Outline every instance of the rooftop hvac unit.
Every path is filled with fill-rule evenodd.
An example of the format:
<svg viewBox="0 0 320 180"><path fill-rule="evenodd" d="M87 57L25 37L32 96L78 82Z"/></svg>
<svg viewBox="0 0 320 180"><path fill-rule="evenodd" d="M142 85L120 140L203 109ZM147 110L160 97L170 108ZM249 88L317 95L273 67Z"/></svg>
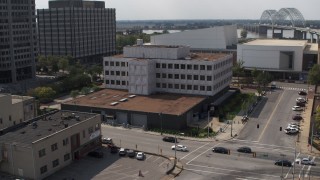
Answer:
<svg viewBox="0 0 320 180"><path fill-rule="evenodd" d="M124 98L119 100L120 102L124 102L128 100L127 98Z"/></svg>
<svg viewBox="0 0 320 180"><path fill-rule="evenodd" d="M118 102L113 102L109 104L112 106L114 106L118 104Z"/></svg>
<svg viewBox="0 0 320 180"><path fill-rule="evenodd" d="M127 97L132 98L136 97L136 95L135 95L131 95Z"/></svg>

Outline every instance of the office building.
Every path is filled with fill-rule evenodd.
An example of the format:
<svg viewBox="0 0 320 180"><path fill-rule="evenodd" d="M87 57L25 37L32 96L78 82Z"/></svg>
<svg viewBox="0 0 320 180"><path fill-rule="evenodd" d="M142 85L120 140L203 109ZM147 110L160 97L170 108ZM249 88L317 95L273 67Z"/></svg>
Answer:
<svg viewBox="0 0 320 180"><path fill-rule="evenodd" d="M43 115L8 130L2 131L3 135L0 136L0 149L1 153L0 158L0 171L27 179L41 180L68 165L74 160L80 158L101 145L101 115L86 113L63 111L54 111L49 114Z"/></svg>
<svg viewBox="0 0 320 180"><path fill-rule="evenodd" d="M35 0L0 0L0 83L16 83L23 80L35 78L35 58L37 50L36 22L35 7Z"/></svg>
<svg viewBox="0 0 320 180"><path fill-rule="evenodd" d="M61 0L54 1L49 1L49 9L37 9L38 24L39 54L45 56L71 56L76 59L82 60L82 62L92 63L95 62L102 62L102 57L112 55L115 53L115 42L116 26L115 9L105 8L105 2L103 1Z"/></svg>

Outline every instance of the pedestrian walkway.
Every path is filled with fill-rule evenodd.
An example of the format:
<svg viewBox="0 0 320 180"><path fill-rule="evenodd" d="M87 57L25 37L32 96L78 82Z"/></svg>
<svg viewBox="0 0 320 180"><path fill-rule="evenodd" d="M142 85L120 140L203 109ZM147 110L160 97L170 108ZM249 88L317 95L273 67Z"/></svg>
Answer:
<svg viewBox="0 0 320 180"><path fill-rule="evenodd" d="M281 86L276 87L279 89L293 90L296 91L307 91L307 89L303 88L289 87Z"/></svg>

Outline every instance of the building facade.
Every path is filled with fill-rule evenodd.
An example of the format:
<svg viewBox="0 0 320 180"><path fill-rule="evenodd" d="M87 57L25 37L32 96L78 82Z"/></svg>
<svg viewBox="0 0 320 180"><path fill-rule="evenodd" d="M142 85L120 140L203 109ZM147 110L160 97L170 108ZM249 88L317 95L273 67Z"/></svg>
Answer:
<svg viewBox="0 0 320 180"><path fill-rule="evenodd" d="M58 1L49 1L49 9L37 9L38 24L39 54L45 56L71 56L77 59L81 59L85 62L102 62L102 57L112 55L115 53L115 42L116 26L115 9L106 9L103 1L97 1L67 0L69 1L58 0Z"/></svg>
<svg viewBox="0 0 320 180"><path fill-rule="evenodd" d="M35 55L37 51L36 21L35 8L35 0L0 0L0 83L15 83L23 80L35 78Z"/></svg>
<svg viewBox="0 0 320 180"><path fill-rule="evenodd" d="M35 99L33 97L23 96L17 96L6 94L0 94L0 129L4 129L24 122L28 120L33 119L36 115L37 114L36 109Z"/></svg>
<svg viewBox="0 0 320 180"><path fill-rule="evenodd" d="M200 53L190 53L189 47L183 46L149 46L138 46L124 47L124 54L111 57L105 57L104 62L105 84L107 88L120 89L125 89L129 91L129 93L136 94L148 95L159 92L200 95L213 96L230 85L232 74L233 57L232 54Z"/></svg>
<svg viewBox="0 0 320 180"><path fill-rule="evenodd" d="M158 35L151 36L150 43L153 45L182 45L189 46L193 50L216 50L235 49L238 41L237 34L237 29L236 25L229 25L227 26L216 26L211 28L192 30L185 31L174 33Z"/></svg>
<svg viewBox="0 0 320 180"><path fill-rule="evenodd" d="M56 112L38 117L30 121L24 125L16 128L0 136L1 149L0 164L0 171L24 178L38 180L43 179L48 176L68 165L74 160L86 155L87 153L101 145L101 116L96 114L62 111L56 111Z"/></svg>

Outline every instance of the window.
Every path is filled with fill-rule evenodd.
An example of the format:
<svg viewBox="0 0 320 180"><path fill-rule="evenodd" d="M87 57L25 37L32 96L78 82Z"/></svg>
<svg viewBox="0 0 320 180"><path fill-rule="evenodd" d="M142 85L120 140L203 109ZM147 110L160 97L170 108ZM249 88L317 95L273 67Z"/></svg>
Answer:
<svg viewBox="0 0 320 180"><path fill-rule="evenodd" d="M187 75L187 80L192 80L192 75Z"/></svg>
<svg viewBox="0 0 320 180"><path fill-rule="evenodd" d="M200 86L200 91L205 91L205 86Z"/></svg>
<svg viewBox="0 0 320 180"><path fill-rule="evenodd" d="M107 61L105 61L105 66L109 66L109 62Z"/></svg>
<svg viewBox="0 0 320 180"><path fill-rule="evenodd" d="M185 74L181 74L181 79L185 79L185 77L186 79Z"/></svg>
<svg viewBox="0 0 320 180"><path fill-rule="evenodd" d="M160 88L160 83L156 83L156 87L159 88Z"/></svg>
<svg viewBox="0 0 320 180"><path fill-rule="evenodd" d="M67 138L63 139L63 146L67 146L65 145L69 144L69 140L70 139Z"/></svg>
<svg viewBox="0 0 320 180"><path fill-rule="evenodd" d="M109 71L105 71L105 75L109 75Z"/></svg>
<svg viewBox="0 0 320 180"><path fill-rule="evenodd" d="M156 78L160 78L160 73L156 73Z"/></svg>
<svg viewBox="0 0 320 180"><path fill-rule="evenodd" d="M118 62L116 62L116 66L120 66L120 63Z"/></svg>
<svg viewBox="0 0 320 180"><path fill-rule="evenodd" d="M88 129L88 133L91 134L93 131L93 127L89 127Z"/></svg>
<svg viewBox="0 0 320 180"><path fill-rule="evenodd" d="M175 84L175 89L179 89L179 84Z"/></svg>
<svg viewBox="0 0 320 180"><path fill-rule="evenodd" d="M99 130L100 128L100 126L98 122L95 126L95 131Z"/></svg>
<svg viewBox="0 0 320 180"><path fill-rule="evenodd" d="M120 76L120 71L116 71L116 76Z"/></svg>
<svg viewBox="0 0 320 180"><path fill-rule="evenodd" d="M171 79L173 78L173 75L172 74L168 74L168 78Z"/></svg>
<svg viewBox="0 0 320 180"><path fill-rule="evenodd" d="M196 85L195 84L193 89L195 90L198 90L198 86Z"/></svg>
<svg viewBox="0 0 320 180"><path fill-rule="evenodd" d="M200 70L205 70L205 65L200 65Z"/></svg>
<svg viewBox="0 0 320 180"><path fill-rule="evenodd" d="M194 80L198 80L198 75L194 75L193 78Z"/></svg>
<svg viewBox="0 0 320 180"><path fill-rule="evenodd" d="M162 83L162 88L167 88L166 83Z"/></svg>
<svg viewBox="0 0 320 180"><path fill-rule="evenodd" d="M205 80L205 76L204 75L200 75L200 80L204 81Z"/></svg>
<svg viewBox="0 0 320 180"><path fill-rule="evenodd" d="M196 70L198 70L199 66L198 68L198 65L194 65L193 69Z"/></svg>
<svg viewBox="0 0 320 180"><path fill-rule="evenodd" d="M179 69L179 64L174 64L174 69Z"/></svg>
<svg viewBox="0 0 320 180"><path fill-rule="evenodd" d="M111 71L110 74L113 75L114 75L114 71Z"/></svg>
<svg viewBox="0 0 320 180"><path fill-rule="evenodd" d="M166 64L164 62L162 65L162 68L166 68Z"/></svg>
<svg viewBox="0 0 320 180"><path fill-rule="evenodd" d="M173 88L173 85L172 84L168 84L168 88Z"/></svg>
<svg viewBox="0 0 320 180"><path fill-rule="evenodd" d="M120 85L120 80L116 80L116 85Z"/></svg>
<svg viewBox="0 0 320 180"><path fill-rule="evenodd" d="M168 69L172 69L173 68L173 64L168 64Z"/></svg>
<svg viewBox="0 0 320 180"><path fill-rule="evenodd" d="M207 76L207 81L212 81L212 76Z"/></svg>
<svg viewBox="0 0 320 180"><path fill-rule="evenodd" d="M42 174L46 172L47 172L47 166L45 165L46 166L42 166L40 169L40 173Z"/></svg>
<svg viewBox="0 0 320 180"><path fill-rule="evenodd" d="M121 71L121 76L126 76L126 75L125 71Z"/></svg>
<svg viewBox="0 0 320 180"><path fill-rule="evenodd" d="M53 168L59 165L59 159L55 159L57 160L52 161L52 166Z"/></svg>
<svg viewBox="0 0 320 180"><path fill-rule="evenodd" d="M13 120L11 119L11 115L9 115L9 121Z"/></svg>
<svg viewBox="0 0 320 180"><path fill-rule="evenodd" d="M111 84L114 85L115 83L115 81L113 80L111 80Z"/></svg>
<svg viewBox="0 0 320 180"><path fill-rule="evenodd" d="M110 63L110 66L114 66L114 62L112 60Z"/></svg>
<svg viewBox="0 0 320 180"><path fill-rule="evenodd" d="M125 62L121 62L121 67L125 67Z"/></svg>
<svg viewBox="0 0 320 180"><path fill-rule="evenodd" d="M207 91L212 91L212 87L211 86L207 86Z"/></svg>
<svg viewBox="0 0 320 180"><path fill-rule="evenodd" d="M123 84L121 85L126 85L126 82L124 81L120 82Z"/></svg>
<svg viewBox="0 0 320 180"><path fill-rule="evenodd" d="M180 65L181 69L185 69L185 64L182 64Z"/></svg>
<svg viewBox="0 0 320 180"><path fill-rule="evenodd" d="M179 74L175 74L175 78L174 76L175 79L179 79Z"/></svg>
<svg viewBox="0 0 320 180"><path fill-rule="evenodd" d="M160 63L156 63L156 68L160 68Z"/></svg>
<svg viewBox="0 0 320 180"><path fill-rule="evenodd" d="M192 85L187 85L187 90L192 90Z"/></svg>
<svg viewBox="0 0 320 180"><path fill-rule="evenodd" d="M210 65L208 65L207 68L208 71L211 71L212 70L212 66Z"/></svg>
<svg viewBox="0 0 320 180"><path fill-rule="evenodd" d="M0 118L0 124L3 124L2 118Z"/></svg>
<svg viewBox="0 0 320 180"><path fill-rule="evenodd" d="M70 159L70 154L68 153L69 154L65 154L64 157L64 161L66 161Z"/></svg>
<svg viewBox="0 0 320 180"><path fill-rule="evenodd" d="M181 89L185 89L185 85L183 84L181 84Z"/></svg>
<svg viewBox="0 0 320 180"><path fill-rule="evenodd" d="M162 78L167 78L166 73L162 73Z"/></svg>
<svg viewBox="0 0 320 180"><path fill-rule="evenodd" d="M193 69L192 68L192 65L189 65L188 63L187 68L189 70Z"/></svg>
<svg viewBox="0 0 320 180"><path fill-rule="evenodd" d="M51 150L54 151L58 149L58 147L57 143L51 145Z"/></svg>
<svg viewBox="0 0 320 180"><path fill-rule="evenodd" d="M39 157L42 157L46 155L45 148L44 148L40 150L39 153Z"/></svg>

